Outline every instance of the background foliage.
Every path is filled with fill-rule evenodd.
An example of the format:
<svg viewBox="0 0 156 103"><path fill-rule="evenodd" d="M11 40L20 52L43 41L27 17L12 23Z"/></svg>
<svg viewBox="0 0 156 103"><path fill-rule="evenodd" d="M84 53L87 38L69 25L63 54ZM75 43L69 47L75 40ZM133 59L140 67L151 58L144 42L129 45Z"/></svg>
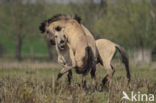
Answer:
<svg viewBox="0 0 156 103"><path fill-rule="evenodd" d="M54 3L48 3L42 0L38 0L34 3L28 2L32 0L30 0L26 3L21 0L12 0L4 1L2 0L0 7L0 21L1 19L0 28L0 53L4 55L9 55L13 56L16 55L17 59L19 54L19 56L30 55L40 55L48 56L48 49L47 42L44 38L45 34L40 34L38 28L41 22L46 19L51 17L56 14L61 13L66 14L70 14L72 15L77 14L82 17L82 22L93 34L96 39L102 38L106 38L111 40L123 46L128 50L132 50L138 48L146 48L154 50L156 43L156 3L146 0L139 0L135 1L131 0L102 0L98 2L94 2L93 0L86 0L82 2L78 2L60 3L52 2Z"/></svg>

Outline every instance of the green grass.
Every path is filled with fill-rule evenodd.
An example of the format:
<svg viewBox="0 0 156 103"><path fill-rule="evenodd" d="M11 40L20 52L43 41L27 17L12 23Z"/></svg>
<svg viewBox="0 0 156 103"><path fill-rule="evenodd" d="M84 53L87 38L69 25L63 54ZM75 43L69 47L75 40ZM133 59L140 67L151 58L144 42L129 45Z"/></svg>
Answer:
<svg viewBox="0 0 156 103"><path fill-rule="evenodd" d="M50 67L46 66L44 67L40 67L40 65L44 65L42 63L38 63L40 68L37 68L37 66L33 66L25 67L17 66L12 68L6 67L1 67L0 70L0 102L3 103L106 103L109 96L109 98L111 102L109 103L120 103L120 101L122 97L122 92L123 90L129 93L133 91L137 93L139 91L142 93L151 93L156 95L156 77L155 79L156 74L156 70L154 69L149 69L148 65L140 66L131 66L131 71L132 77L129 89L126 84L127 82L125 76L125 71L122 65L116 65L114 66L116 71L114 75L113 80L112 86L110 90L110 95L108 95L108 90L104 88L104 91L100 91L101 87L102 86L100 86L102 78L106 75L105 71L102 66L97 66L97 90L93 89L91 82L90 74L89 76L88 74L87 81L87 89L83 89L79 84L81 85L81 75L76 74L74 70L73 71L73 76L72 85L69 86L67 82L67 76L65 75L60 79L59 84L58 86L55 86L54 82L61 67L56 65ZM124 103L133 103L131 102L126 100ZM144 102L136 102L139 103L146 103ZM26 64L29 65L31 64Z"/></svg>

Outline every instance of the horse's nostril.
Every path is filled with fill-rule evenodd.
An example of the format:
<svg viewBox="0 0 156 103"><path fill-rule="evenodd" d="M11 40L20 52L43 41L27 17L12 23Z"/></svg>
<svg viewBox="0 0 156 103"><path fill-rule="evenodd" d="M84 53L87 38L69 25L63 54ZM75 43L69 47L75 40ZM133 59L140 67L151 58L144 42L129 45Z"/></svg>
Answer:
<svg viewBox="0 0 156 103"><path fill-rule="evenodd" d="M63 39L62 41L61 39L60 43L64 43Z"/></svg>

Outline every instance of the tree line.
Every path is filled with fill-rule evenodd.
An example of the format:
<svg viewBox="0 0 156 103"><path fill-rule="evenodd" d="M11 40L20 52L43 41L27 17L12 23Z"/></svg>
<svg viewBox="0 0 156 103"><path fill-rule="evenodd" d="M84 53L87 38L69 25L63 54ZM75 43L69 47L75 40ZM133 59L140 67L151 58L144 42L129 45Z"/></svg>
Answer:
<svg viewBox="0 0 156 103"><path fill-rule="evenodd" d="M6 54L10 54L15 55L16 59L21 60L23 55L29 51L35 54L39 53L42 54L47 53L52 60L53 56L53 47L49 43L49 42L44 39L44 35L39 33L38 27L42 21L54 15L59 13L75 15L75 14L79 15L82 19L82 23L90 30L96 39L102 38L106 38L111 40L123 46L128 50L133 50L135 51L140 50L144 53L144 50L150 50L150 52L155 48L156 44L156 3L145 0L115 0L117 1L111 0L102 0L99 2L93 2L93 0L86 0L83 2L63 4L59 3L51 3L49 4L43 0L38 0L33 4L28 2L23 4L22 0L7 0L7 2L0 4L0 21L1 19L0 28L1 28L0 33L1 38L0 39L0 51L4 50Z"/></svg>

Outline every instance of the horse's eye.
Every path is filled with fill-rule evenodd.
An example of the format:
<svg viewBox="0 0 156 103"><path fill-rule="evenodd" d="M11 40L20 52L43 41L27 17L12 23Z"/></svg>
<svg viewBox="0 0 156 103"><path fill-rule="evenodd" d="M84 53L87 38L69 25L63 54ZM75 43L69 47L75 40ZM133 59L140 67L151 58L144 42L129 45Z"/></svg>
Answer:
<svg viewBox="0 0 156 103"><path fill-rule="evenodd" d="M48 34L50 34L50 31L48 30L45 32Z"/></svg>

